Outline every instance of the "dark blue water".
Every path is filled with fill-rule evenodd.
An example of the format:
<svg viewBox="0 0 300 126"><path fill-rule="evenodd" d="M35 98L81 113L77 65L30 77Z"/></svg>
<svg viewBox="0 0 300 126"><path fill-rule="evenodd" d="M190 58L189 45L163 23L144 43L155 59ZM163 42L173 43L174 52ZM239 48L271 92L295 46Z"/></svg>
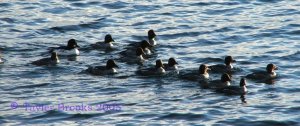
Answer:
<svg viewBox="0 0 300 126"><path fill-rule="evenodd" d="M1 96L0 105L0 125L7 125L103 125L227 125L300 125L300 84L299 80L300 54L300 5L299 1L261 0L246 1L242 0L217 1L212 0L204 1L184 1L180 0L168 1L93 1L69 0L49 1L45 0L31 1L15 0L15 1L0 1L0 53L6 62L0 65L0 92ZM205 63L210 65L222 63L223 58L227 55L231 55L238 61L234 65L242 69L242 72L234 76L233 84L237 85L240 77L248 74L253 70L265 69L266 64L273 63L279 66L279 77L271 84L260 83L248 80L248 93L243 100L238 96L230 96L217 93L211 90L201 89L197 82L184 80L175 76L149 77L136 75L137 66L118 61L120 74L110 76L95 76L79 73L91 65L102 65L110 58L118 59L125 46L131 43L145 39L149 29L155 29L159 44L155 49L156 56L149 60L146 64L154 64L155 60L159 58L166 62L169 57L174 57L178 60L181 71L198 68L200 64ZM119 48L111 53L99 50L81 50L81 55L72 60L65 58L61 58L61 63L54 67L39 67L29 64L33 61L46 57L45 53L48 47L63 45L71 38L78 40L78 45L84 47L99 41L103 41L104 37L108 33L112 34ZM59 104L74 106L89 105L96 108L90 110L48 110L26 109L22 106L25 102L34 106L50 106L57 108ZM96 107L105 104L109 104L120 109L105 110L100 108L97 112ZM10 108L14 101L20 106L15 109ZM220 75L212 75L213 79L218 79Z"/></svg>

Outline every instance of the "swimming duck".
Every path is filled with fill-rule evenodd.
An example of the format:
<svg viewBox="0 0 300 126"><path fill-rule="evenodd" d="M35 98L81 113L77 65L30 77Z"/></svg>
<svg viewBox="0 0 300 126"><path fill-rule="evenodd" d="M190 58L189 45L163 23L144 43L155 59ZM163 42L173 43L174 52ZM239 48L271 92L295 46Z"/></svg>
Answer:
<svg viewBox="0 0 300 126"><path fill-rule="evenodd" d="M66 56L75 55L79 55L79 49L78 51L79 45L78 47L77 43L75 39L70 39L68 42L67 46L63 46L55 48L51 48L50 52L56 52L60 55Z"/></svg>
<svg viewBox="0 0 300 126"><path fill-rule="evenodd" d="M178 70L178 65L177 67L178 64L175 59L176 58L169 58L168 63L167 64L163 64L164 68L164 69L168 71L169 70Z"/></svg>
<svg viewBox="0 0 300 126"><path fill-rule="evenodd" d="M233 58L232 56L226 56L224 62L226 64L221 64L215 65L208 67L210 68L212 72L224 73L228 73L232 72L233 68L234 68L232 64L234 62L236 62Z"/></svg>
<svg viewBox="0 0 300 126"><path fill-rule="evenodd" d="M201 64L199 68L199 75L200 73L199 77L200 75L200 80L209 80L209 77L208 70L210 70L210 68L207 68L209 67L205 64Z"/></svg>
<svg viewBox="0 0 300 126"><path fill-rule="evenodd" d="M148 35L149 43L153 46L157 45L157 43L155 39L156 37L156 35L153 29L151 29L148 31Z"/></svg>
<svg viewBox="0 0 300 126"><path fill-rule="evenodd" d="M45 58L32 62L32 64L39 66L43 66L44 65L48 66L51 65L55 65L60 62L58 56L56 52L52 52L51 55L51 57L49 58Z"/></svg>
<svg viewBox="0 0 300 126"><path fill-rule="evenodd" d="M119 68L115 62L114 60L110 59L106 62L106 66L100 66L90 67L87 69L87 73L88 72L95 75L102 75L109 74L113 74L117 73L117 70L114 68Z"/></svg>
<svg viewBox="0 0 300 126"><path fill-rule="evenodd" d="M111 35L109 34L108 33L105 37L104 42L96 42L98 43L91 45L95 48L110 49L112 49L114 45L113 44L112 42L115 42Z"/></svg>
<svg viewBox="0 0 300 126"><path fill-rule="evenodd" d="M150 49L148 49L152 47L152 45L150 43L145 40L142 40L141 43L140 47L142 48L146 55L151 55L152 53Z"/></svg>
<svg viewBox="0 0 300 126"><path fill-rule="evenodd" d="M125 57L132 56L134 56L136 53L136 49L140 47L141 48L142 48L144 53L143 55L145 58L150 57L150 56L152 53L150 49L148 49L152 47L146 40L142 40L142 41L136 44L131 44L127 47L125 49L127 50L122 51L120 54Z"/></svg>
<svg viewBox="0 0 300 126"><path fill-rule="evenodd" d="M156 35L153 29L150 29L148 32L148 37L147 35L149 43L151 46L156 46L157 44L156 39L155 41ZM127 46L131 47L137 47L141 46L141 43L139 42L135 43L132 43Z"/></svg>
<svg viewBox="0 0 300 126"><path fill-rule="evenodd" d="M156 67L155 65L156 72L155 70L156 73L161 74L165 73L164 64L163 66L162 60L158 59L160 60L156 60Z"/></svg>
<svg viewBox="0 0 300 126"><path fill-rule="evenodd" d="M137 71L138 74L147 75L160 75L165 73L166 72L164 68L164 66L162 62L163 61L159 59L155 61L157 62L156 63L155 68L142 69L142 70Z"/></svg>
<svg viewBox="0 0 300 126"><path fill-rule="evenodd" d="M277 66L271 63L267 65L266 70L267 71L263 71L255 72L246 76L246 78L257 80L267 80L271 79L276 78L277 75L275 71L276 70L279 68Z"/></svg>
<svg viewBox="0 0 300 126"><path fill-rule="evenodd" d="M247 93L246 80L245 78L241 78L239 87L235 86L230 86L220 90L216 90L219 92L226 93L224 94L237 95L243 95Z"/></svg>
<svg viewBox="0 0 300 126"><path fill-rule="evenodd" d="M137 47L136 54L137 58L137 62L141 63L145 61L144 57L142 56L145 55L144 51L140 46L138 49Z"/></svg>
<svg viewBox="0 0 300 126"><path fill-rule="evenodd" d="M204 85L201 85L202 87L207 88L211 88L220 89L225 88L231 85L230 83L231 79L231 76L228 74L226 73L221 76L221 80L217 80L209 81L209 83L201 83Z"/></svg>

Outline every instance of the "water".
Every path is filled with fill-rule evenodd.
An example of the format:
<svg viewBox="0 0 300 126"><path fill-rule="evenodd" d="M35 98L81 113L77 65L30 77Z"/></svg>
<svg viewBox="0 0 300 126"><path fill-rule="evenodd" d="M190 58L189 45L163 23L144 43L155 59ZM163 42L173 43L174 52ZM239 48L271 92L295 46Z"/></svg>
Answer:
<svg viewBox="0 0 300 126"><path fill-rule="evenodd" d="M107 124L122 125L241 125L300 125L299 75L300 59L299 43L300 25L300 5L299 1L261 0L245 1L241 0L207 1L185 1L181 0L167 1L95 1L67 0L49 1L45 0L35 1L23 1L19 0L9 1L0 1L0 48L2 57L7 60L0 68L1 79L0 84L1 99L0 106L0 125L39 125L43 124L52 125L103 125ZM119 59L119 53L128 44L145 39L149 29L154 29L158 37L159 46L155 49L156 56L148 61L148 64L154 64L155 60L159 58L166 62L169 57L175 57L179 63L179 68L183 71L190 69L197 69L202 62L210 65L222 63L222 59L227 55L231 55L238 61L235 65L243 69L242 73L234 76L233 84L237 85L240 77L254 70L265 69L266 64L273 63L280 67L278 71L280 77L272 84L258 83L248 80L248 88L249 92L245 97L245 104L239 96L229 96L205 89L201 89L197 82L183 80L173 76L161 77L136 76L137 65L130 65L123 62L118 62L121 72L114 76L95 76L79 73L91 65L102 65L110 58ZM111 33L119 48L112 52L108 52L96 50L81 50L81 55L72 60L61 58L61 63L55 67L39 67L30 65L30 62L46 57L47 48L66 44L67 40L74 38L78 40L78 45L85 47L98 41L103 41L107 33ZM11 102L16 102L20 106L26 103L33 105L47 105L56 107L60 104L72 106L85 104L94 107L100 104L119 104L121 110L101 111L92 110L82 111L60 111L56 110L44 111L25 110L25 108L20 107L16 109L11 108ZM220 75L212 75L215 80Z"/></svg>

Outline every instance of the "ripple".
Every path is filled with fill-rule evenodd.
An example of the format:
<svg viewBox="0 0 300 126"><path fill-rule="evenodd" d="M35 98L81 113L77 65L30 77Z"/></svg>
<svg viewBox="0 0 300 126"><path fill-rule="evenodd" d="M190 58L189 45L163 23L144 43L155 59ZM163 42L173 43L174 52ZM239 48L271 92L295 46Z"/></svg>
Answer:
<svg viewBox="0 0 300 126"><path fill-rule="evenodd" d="M44 9L43 12L45 12L55 14L62 14L72 10L71 8L67 7L58 7L54 8Z"/></svg>
<svg viewBox="0 0 300 126"><path fill-rule="evenodd" d="M250 121L243 119L231 119L233 120L223 121L217 122L217 124L230 125L235 124L233 125L240 126L254 126L269 125L287 126L292 125L297 125L298 123L294 121L280 121L270 120L254 121Z"/></svg>
<svg viewBox="0 0 300 126"><path fill-rule="evenodd" d="M190 121L201 120L205 119L206 116L202 114L185 113L184 113L168 113L170 114L166 114L162 116L161 116L155 120L185 120Z"/></svg>
<svg viewBox="0 0 300 126"><path fill-rule="evenodd" d="M1 4L0 2L0 7L9 7L13 6L13 4L2 2Z"/></svg>
<svg viewBox="0 0 300 126"><path fill-rule="evenodd" d="M123 2L117 1L119 2L116 2L104 4L102 6L109 9L121 9L126 7L130 4L129 3Z"/></svg>

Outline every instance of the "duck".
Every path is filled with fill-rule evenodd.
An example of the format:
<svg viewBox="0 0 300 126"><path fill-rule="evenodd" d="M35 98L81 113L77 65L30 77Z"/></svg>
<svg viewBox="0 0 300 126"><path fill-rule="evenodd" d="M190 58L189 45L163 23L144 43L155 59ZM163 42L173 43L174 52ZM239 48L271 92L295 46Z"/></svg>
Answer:
<svg viewBox="0 0 300 126"><path fill-rule="evenodd" d="M178 64L176 60L174 60L176 59L172 57L170 58L169 59L167 64L163 64L165 70L167 71L174 70L178 70L178 65L177 67Z"/></svg>
<svg viewBox="0 0 300 126"><path fill-rule="evenodd" d="M144 62L147 61L147 57L144 56L146 56L144 51L141 47L137 47L139 48L136 48L135 53L134 55L133 52L128 53L130 52L129 51L123 52L123 56L121 52L121 55L119 59L119 61L126 62L128 64L132 64L130 65L134 64L143 65Z"/></svg>
<svg viewBox="0 0 300 126"><path fill-rule="evenodd" d="M210 81L207 83L201 83L204 85L200 85L204 88L208 88L219 89L225 88L231 85L230 80L231 82L231 76L229 74L226 73L222 74L221 79L222 80L216 80Z"/></svg>
<svg viewBox="0 0 300 126"><path fill-rule="evenodd" d="M142 48L144 53L143 56L146 58L151 57L152 52L151 52L150 48L152 47L149 43L148 41L144 40L143 40L136 45L130 44L129 46L124 49L127 49L119 53L124 57L133 56L136 54L136 49L138 48Z"/></svg>
<svg viewBox="0 0 300 126"><path fill-rule="evenodd" d="M98 42L92 45L93 48L108 49L113 49L114 45L113 46L113 42L115 42L111 35L112 34L107 34L104 39L104 42Z"/></svg>
<svg viewBox="0 0 300 126"><path fill-rule="evenodd" d="M73 56L75 55L76 56L80 54L78 49L79 47L77 44L76 40L74 39L70 39L68 42L67 46L62 46L55 48L51 48L50 52L56 52L60 55L65 56L69 56L73 55Z"/></svg>
<svg viewBox="0 0 300 126"><path fill-rule="evenodd" d="M201 64L199 68L199 79L202 80L209 80L209 75L208 70L210 70L210 68L205 64Z"/></svg>
<svg viewBox="0 0 300 126"><path fill-rule="evenodd" d="M229 86L220 90L217 90L217 92L219 92L231 95L245 95L247 93L246 80L245 78L241 78L239 87L237 86Z"/></svg>
<svg viewBox="0 0 300 126"><path fill-rule="evenodd" d="M137 48L136 52L137 60L136 58L137 62L141 63L145 61L146 60L143 56L144 54L145 56L145 54L144 50L140 47L138 48Z"/></svg>
<svg viewBox="0 0 300 126"><path fill-rule="evenodd" d="M90 74L99 75L115 74L117 73L117 70L114 68L119 68L117 64L116 64L114 60L110 59L106 62L106 66L99 66L89 67L86 71L90 73Z"/></svg>
<svg viewBox="0 0 300 126"><path fill-rule="evenodd" d="M159 60L156 60L156 64L154 68L150 68L144 69L137 71L138 74L147 75L161 75L166 73L166 71L165 71L163 63L161 59L157 59Z"/></svg>
<svg viewBox="0 0 300 126"><path fill-rule="evenodd" d="M271 63L267 65L266 70L267 71L260 71L252 73L247 75L246 78L256 80L266 80L273 79L277 77L277 75L275 71L276 70L278 70L278 68L275 64Z"/></svg>
<svg viewBox="0 0 300 126"><path fill-rule="evenodd" d="M56 52L52 52L51 55L51 57L49 58L45 58L32 62L33 65L42 66L49 66L58 64L60 62L58 56Z"/></svg>
<svg viewBox="0 0 300 126"><path fill-rule="evenodd" d="M148 32L148 36L149 42L152 46L156 46L157 44L156 39L155 41L156 35L153 29L150 29Z"/></svg>
<svg viewBox="0 0 300 126"><path fill-rule="evenodd" d="M148 30L148 37L147 35L149 43L152 47L153 47L157 45L157 43L155 39L156 39L156 35L153 29L149 29L151 30ZM132 43L127 46L129 47L137 47L141 46L141 42L134 42L136 43Z"/></svg>
<svg viewBox="0 0 300 126"><path fill-rule="evenodd" d="M208 67L210 68L212 72L221 73L228 73L232 72L234 67L233 67L232 63L236 62L236 60L234 60L232 56L226 56L224 62L226 64L221 64L210 66Z"/></svg>
<svg viewBox="0 0 300 126"><path fill-rule="evenodd" d="M155 67L156 71L154 71L158 74L163 74L167 71L165 71L163 63L161 59L157 59L159 60L156 60L156 66Z"/></svg>
<svg viewBox="0 0 300 126"><path fill-rule="evenodd" d="M150 49L149 48L153 47L150 43L145 40L142 40L141 43L140 47L142 48L145 53L145 55L151 55L152 53Z"/></svg>

